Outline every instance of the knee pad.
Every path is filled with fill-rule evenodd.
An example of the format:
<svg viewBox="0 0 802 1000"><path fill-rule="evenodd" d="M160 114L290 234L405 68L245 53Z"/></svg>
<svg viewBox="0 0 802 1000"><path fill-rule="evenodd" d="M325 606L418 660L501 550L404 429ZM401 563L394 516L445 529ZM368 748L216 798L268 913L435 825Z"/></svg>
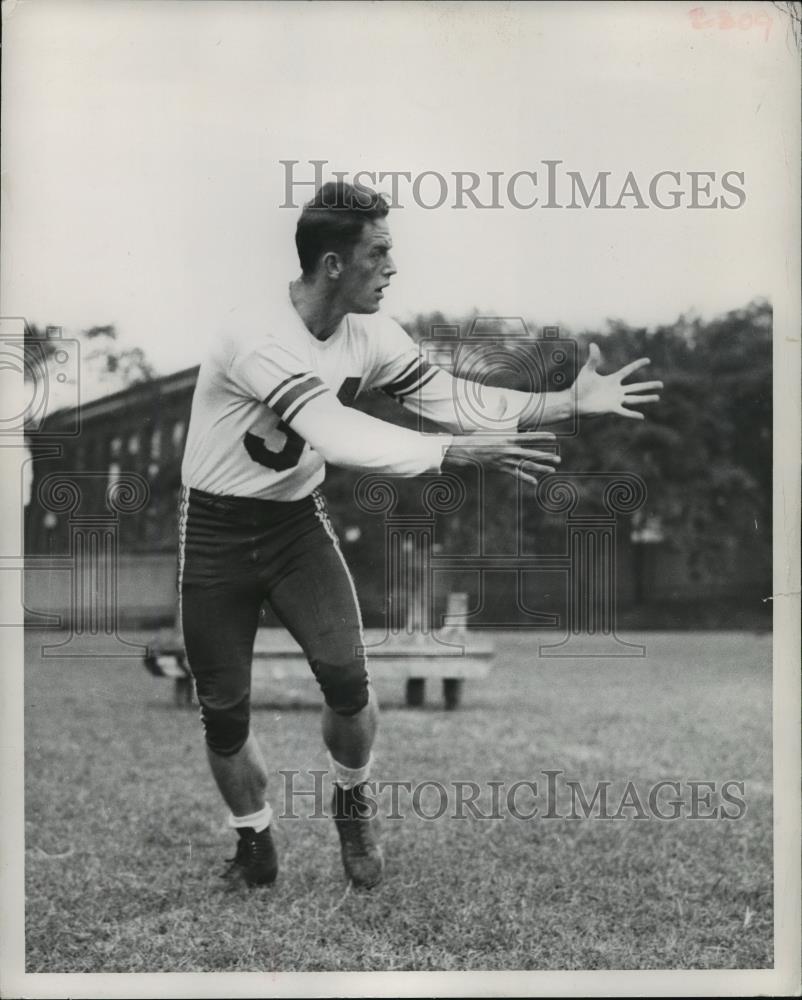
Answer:
<svg viewBox="0 0 802 1000"><path fill-rule="evenodd" d="M367 704L369 699L368 678L364 657L359 657L340 664L331 664L317 660L311 663L313 671L324 696L327 705L338 715L353 716L362 710Z"/></svg>
<svg viewBox="0 0 802 1000"><path fill-rule="evenodd" d="M250 704L249 695L246 694L240 701L233 706L225 708L212 707L201 700L201 715L204 727L206 743L211 750L220 756L231 756L239 751L245 743L249 734Z"/></svg>

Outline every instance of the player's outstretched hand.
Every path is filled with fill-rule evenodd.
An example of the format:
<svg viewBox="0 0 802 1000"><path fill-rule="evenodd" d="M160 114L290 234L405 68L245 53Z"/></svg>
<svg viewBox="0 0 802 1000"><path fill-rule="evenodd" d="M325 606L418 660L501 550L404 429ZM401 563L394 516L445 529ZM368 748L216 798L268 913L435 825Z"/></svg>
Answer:
<svg viewBox="0 0 802 1000"><path fill-rule="evenodd" d="M650 363L650 358L641 358L608 375L601 375L597 370L602 362L601 352L597 344L590 343L588 360L579 373L575 385L577 411L580 415L589 416L613 413L629 418L643 420L645 414L629 408L659 401L663 382L657 381L623 383L624 379Z"/></svg>
<svg viewBox="0 0 802 1000"><path fill-rule="evenodd" d="M556 436L549 432L523 432L490 436L483 434L455 435L444 456L443 465L462 466L480 464L503 472L532 485L537 485L538 478L553 472L561 457L550 451L544 450L544 446L555 445Z"/></svg>

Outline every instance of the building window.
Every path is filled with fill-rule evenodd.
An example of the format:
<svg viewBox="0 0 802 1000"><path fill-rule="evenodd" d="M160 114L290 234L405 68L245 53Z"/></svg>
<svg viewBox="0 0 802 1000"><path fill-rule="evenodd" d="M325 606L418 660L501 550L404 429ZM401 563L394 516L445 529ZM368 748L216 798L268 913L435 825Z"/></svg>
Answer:
<svg viewBox="0 0 802 1000"><path fill-rule="evenodd" d="M118 436L111 439L110 444L110 453L112 457L117 457L120 453L122 445L122 439Z"/></svg>
<svg viewBox="0 0 802 1000"><path fill-rule="evenodd" d="M132 434L129 439L128 444L128 450L129 454L133 455L137 455L139 453L140 441L138 434Z"/></svg>
<svg viewBox="0 0 802 1000"><path fill-rule="evenodd" d="M160 428L157 428L152 431L150 446L150 454L152 459L157 460L161 457L161 432Z"/></svg>

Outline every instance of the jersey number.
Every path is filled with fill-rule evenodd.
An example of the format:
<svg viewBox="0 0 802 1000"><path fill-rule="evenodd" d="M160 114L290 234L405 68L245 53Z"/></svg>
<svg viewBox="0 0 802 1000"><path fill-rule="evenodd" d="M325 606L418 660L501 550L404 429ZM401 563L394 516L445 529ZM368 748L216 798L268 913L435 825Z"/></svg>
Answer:
<svg viewBox="0 0 802 1000"><path fill-rule="evenodd" d="M299 461L305 445L304 439L282 421L277 425L279 430L287 436L284 446L280 451L273 451L267 447L264 439L247 432L244 437L244 445L251 459L263 466L276 471L285 471L295 467ZM356 397L360 383L359 377L347 377L337 393L338 400L344 405L350 405Z"/></svg>

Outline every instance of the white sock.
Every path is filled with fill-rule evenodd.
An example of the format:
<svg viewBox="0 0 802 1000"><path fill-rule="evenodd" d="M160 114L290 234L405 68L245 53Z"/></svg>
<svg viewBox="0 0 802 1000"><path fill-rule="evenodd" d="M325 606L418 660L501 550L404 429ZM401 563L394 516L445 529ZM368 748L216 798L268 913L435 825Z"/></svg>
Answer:
<svg viewBox="0 0 802 1000"><path fill-rule="evenodd" d="M338 762L328 752L328 758L330 767L334 774L334 782L345 790L352 789L352 788L368 779L373 761L373 757L371 753L366 764L359 768L348 768Z"/></svg>
<svg viewBox="0 0 802 1000"><path fill-rule="evenodd" d="M247 827L253 828L256 833L260 832L268 827L272 819L272 809L269 803L265 802L263 809L251 814L243 816L234 816L232 813L229 817L229 826L237 829Z"/></svg>

